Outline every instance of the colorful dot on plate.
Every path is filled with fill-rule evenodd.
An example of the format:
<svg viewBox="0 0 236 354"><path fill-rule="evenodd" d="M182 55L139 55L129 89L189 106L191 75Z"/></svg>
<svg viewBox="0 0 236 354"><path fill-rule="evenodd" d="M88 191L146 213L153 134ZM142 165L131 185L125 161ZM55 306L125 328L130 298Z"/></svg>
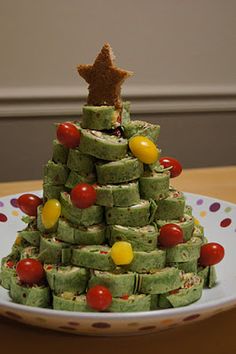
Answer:
<svg viewBox="0 0 236 354"><path fill-rule="evenodd" d="M200 317L200 314L193 314L195 315L191 315L183 319L183 321L189 321L194 320L199 317Z"/></svg>
<svg viewBox="0 0 236 354"><path fill-rule="evenodd" d="M198 199L196 203L198 205L202 205L204 201L202 200L204 199Z"/></svg>
<svg viewBox="0 0 236 354"><path fill-rule="evenodd" d="M6 222L8 219L6 215L2 213L0 213L0 222Z"/></svg>
<svg viewBox="0 0 236 354"><path fill-rule="evenodd" d="M40 317L36 317L35 320L40 322L43 323L47 322L48 321L44 318Z"/></svg>
<svg viewBox="0 0 236 354"><path fill-rule="evenodd" d="M18 314L14 312L8 311L6 311L5 314L10 317L15 319L22 320L23 318Z"/></svg>
<svg viewBox="0 0 236 354"><path fill-rule="evenodd" d="M163 324L171 324L175 321L172 319L166 319L160 322Z"/></svg>
<svg viewBox="0 0 236 354"><path fill-rule="evenodd" d="M212 204L211 204L209 208L209 209L211 212L215 212L219 210L220 208L220 203L216 202Z"/></svg>
<svg viewBox="0 0 236 354"><path fill-rule="evenodd" d="M139 328L139 330L151 330L156 329L156 326L152 325L153 326L147 326Z"/></svg>
<svg viewBox="0 0 236 354"><path fill-rule="evenodd" d="M201 217L205 217L207 213L205 212L207 211L201 211L200 214Z"/></svg>
<svg viewBox="0 0 236 354"><path fill-rule="evenodd" d="M194 217L194 224L196 225L200 225L200 223L198 219Z"/></svg>
<svg viewBox="0 0 236 354"><path fill-rule="evenodd" d="M3 207L4 205L4 204L1 200L0 202L0 207Z"/></svg>
<svg viewBox="0 0 236 354"><path fill-rule="evenodd" d="M12 206L18 208L19 207L18 204L18 199L14 198L10 200L10 202Z"/></svg>
<svg viewBox="0 0 236 354"><path fill-rule="evenodd" d="M229 218L227 218L223 219L220 223L220 226L223 227L228 227L232 222L233 221Z"/></svg>
<svg viewBox="0 0 236 354"><path fill-rule="evenodd" d="M136 326L136 327L140 324L137 322L132 322L128 324L128 326L132 326L132 327Z"/></svg>
<svg viewBox="0 0 236 354"><path fill-rule="evenodd" d="M92 327L97 328L103 329L104 328L109 328L112 326L110 324L103 322L95 322L97 323L93 323L92 326Z"/></svg>
<svg viewBox="0 0 236 354"><path fill-rule="evenodd" d="M15 210L13 210L12 213L13 216L19 216L19 212Z"/></svg>
<svg viewBox="0 0 236 354"><path fill-rule="evenodd" d="M231 207L227 207L223 210L227 213L229 212L233 209Z"/></svg>

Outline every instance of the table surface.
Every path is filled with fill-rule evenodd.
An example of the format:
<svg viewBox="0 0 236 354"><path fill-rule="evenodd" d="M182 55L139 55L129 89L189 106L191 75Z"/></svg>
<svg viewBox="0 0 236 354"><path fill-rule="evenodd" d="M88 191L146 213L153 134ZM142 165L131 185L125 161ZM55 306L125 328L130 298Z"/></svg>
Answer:
<svg viewBox="0 0 236 354"><path fill-rule="evenodd" d="M8 353L23 353L34 351L34 353L50 352L57 353L66 353L72 349L84 354L96 352L96 354L104 354L108 353L119 354L122 352L134 352L137 354L145 352L148 353L166 352L165 353L179 353L183 354L188 353L229 354L236 350L235 330L236 320L236 307L235 309L219 314L209 319L186 326L175 328L165 332L144 335L140 336L120 337L95 337L77 336L70 334L32 327L22 324L0 317L0 340L1 348L6 348ZM172 184L179 190L210 196L236 203L236 166L185 170L182 175L175 179ZM40 189L41 189L42 181L26 181L20 182L0 183L0 196Z"/></svg>

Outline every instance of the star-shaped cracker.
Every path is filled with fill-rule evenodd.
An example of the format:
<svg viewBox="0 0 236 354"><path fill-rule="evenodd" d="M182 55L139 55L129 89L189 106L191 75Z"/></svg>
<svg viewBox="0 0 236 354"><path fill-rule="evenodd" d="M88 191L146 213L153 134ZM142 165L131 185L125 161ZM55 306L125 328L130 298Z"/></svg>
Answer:
<svg viewBox="0 0 236 354"><path fill-rule="evenodd" d="M105 43L101 51L96 58L93 65L80 65L77 67L79 75L85 79L85 80L89 85L88 89L89 91L87 102L88 105L100 106L103 105L114 106L118 109L122 108L122 101L120 95L121 90L121 86L125 79L131 76L134 73L119 68L114 65L114 61L115 57L113 53L112 49L108 43Z"/></svg>

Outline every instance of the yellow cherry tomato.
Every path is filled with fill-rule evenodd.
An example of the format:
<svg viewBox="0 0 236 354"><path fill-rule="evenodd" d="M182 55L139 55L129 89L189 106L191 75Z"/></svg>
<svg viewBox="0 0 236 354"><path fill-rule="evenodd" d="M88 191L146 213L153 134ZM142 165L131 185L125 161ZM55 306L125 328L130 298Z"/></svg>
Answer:
<svg viewBox="0 0 236 354"><path fill-rule="evenodd" d="M22 238L22 237L18 235L15 240L14 244L19 246L20 244L21 246Z"/></svg>
<svg viewBox="0 0 236 354"><path fill-rule="evenodd" d="M125 241L119 241L114 243L111 249L111 257L113 261L116 265L126 265L131 263L134 257L132 247L130 243Z"/></svg>
<svg viewBox="0 0 236 354"><path fill-rule="evenodd" d="M159 155L159 151L155 144L148 138L144 136L133 136L129 141L129 147L134 156L136 157L142 162L146 164L151 164L157 161Z"/></svg>
<svg viewBox="0 0 236 354"><path fill-rule="evenodd" d="M43 207L42 212L42 222L45 228L48 229L52 228L57 222L60 216L61 212L61 206L60 202L56 199L49 199L45 204Z"/></svg>

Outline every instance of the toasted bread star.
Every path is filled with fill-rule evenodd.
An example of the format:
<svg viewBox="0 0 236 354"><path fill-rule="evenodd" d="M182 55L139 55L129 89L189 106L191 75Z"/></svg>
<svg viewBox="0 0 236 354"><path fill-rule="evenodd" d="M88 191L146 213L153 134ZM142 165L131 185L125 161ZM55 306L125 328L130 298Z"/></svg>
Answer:
<svg viewBox="0 0 236 354"><path fill-rule="evenodd" d="M121 86L125 79L129 77L134 73L121 69L115 66L113 62L115 58L112 49L108 43L105 43L101 51L96 58L93 65L80 65L77 67L79 75L85 79L85 80L89 85L88 89L89 91L87 102L88 105L100 106L103 105L114 106L119 110L122 106L122 101L120 95L121 90Z"/></svg>

